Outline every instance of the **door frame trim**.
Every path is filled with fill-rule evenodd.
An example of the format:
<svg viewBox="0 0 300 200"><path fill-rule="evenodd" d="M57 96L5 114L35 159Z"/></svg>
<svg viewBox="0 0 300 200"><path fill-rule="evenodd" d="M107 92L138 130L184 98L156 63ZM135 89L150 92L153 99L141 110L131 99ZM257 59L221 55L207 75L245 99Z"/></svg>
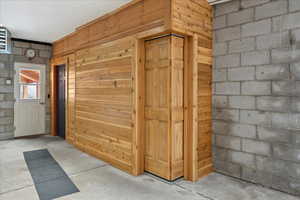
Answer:
<svg viewBox="0 0 300 200"><path fill-rule="evenodd" d="M50 80L51 84L50 89L51 111L51 131L50 131L52 136L56 136L58 135L57 132L57 67L62 66L60 65L65 65L65 88L66 86L65 95L66 102L68 98L67 94L68 94L67 90L68 80L68 75L67 71L68 67L68 58L64 57L61 57L63 58L52 60L51 63L51 73ZM67 130L67 127L68 119L67 114L65 116L65 120L66 128ZM65 103L65 113L68 113L67 112L67 103ZM67 135L67 131L66 129L65 131L66 137Z"/></svg>
<svg viewBox="0 0 300 200"><path fill-rule="evenodd" d="M41 70L36 68L43 68L44 70L44 74L40 74L40 79L41 77L40 84L40 99L38 99L38 101L44 103L42 104L46 104L47 93L46 90L46 67L47 67L46 64L24 63L26 62L14 62L13 67L14 74L13 75L13 96L15 100L14 103L14 110L13 112L15 113L16 106L15 105L17 102L17 98L16 94L18 87L17 89L18 80L16 80L17 73L16 68L23 69L24 67L24 69ZM13 126L15 127L13 133L14 131L14 138L16 138L16 121L15 123L16 117L14 117ZM40 134L40 135L44 135L46 132L46 112L45 114L45 121L44 134ZM41 85L43 85L43 90L41 90ZM29 102L34 100L24 100ZM19 136L22 137L29 137L27 136Z"/></svg>
<svg viewBox="0 0 300 200"><path fill-rule="evenodd" d="M138 163L138 171L137 175L142 174L145 170L145 130L144 117L145 111L144 107L145 103L145 57L146 51L145 46L145 42L151 40L163 37L169 36L173 36L177 37L184 38L184 78L183 82L184 98L183 102L184 112L183 122L184 126L183 135L183 152L184 172L183 176L185 180L195 181L197 178L197 164L195 160L197 152L195 150L197 147L197 128L194 124L194 118L195 113L193 113L193 104L195 100L194 98L193 90L195 90L194 85L195 80L191 78L195 72L193 71L196 66L194 62L195 52L194 42L195 36L190 36L183 34L178 34L171 32L165 34L147 37L138 41L137 66L137 89L138 93L137 98L137 122L138 126L137 128L137 132L139 139L137 142L142 148L139 149Z"/></svg>

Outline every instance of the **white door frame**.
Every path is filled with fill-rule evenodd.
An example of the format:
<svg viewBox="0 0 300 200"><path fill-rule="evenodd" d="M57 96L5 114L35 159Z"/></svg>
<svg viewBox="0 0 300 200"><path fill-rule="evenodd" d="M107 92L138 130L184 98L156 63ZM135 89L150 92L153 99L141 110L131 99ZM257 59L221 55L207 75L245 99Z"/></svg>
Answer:
<svg viewBox="0 0 300 200"><path fill-rule="evenodd" d="M32 133L33 135L38 134L44 134L46 131L45 125L46 115L45 105L46 97L46 65L44 64L23 63L20 62L15 62L14 65L15 74L14 77L14 96L15 100L14 113L14 124L15 128L14 135L15 137L26 136L19 133L17 135L17 123L19 123L17 118L17 106L18 104L23 102L34 103L34 102L38 103L44 107L44 115L43 130L39 131L39 133ZM22 69L39 70L40 72L40 86L39 90L40 94L40 98L31 100L33 99L20 100L19 96L20 96L19 72L19 71Z"/></svg>

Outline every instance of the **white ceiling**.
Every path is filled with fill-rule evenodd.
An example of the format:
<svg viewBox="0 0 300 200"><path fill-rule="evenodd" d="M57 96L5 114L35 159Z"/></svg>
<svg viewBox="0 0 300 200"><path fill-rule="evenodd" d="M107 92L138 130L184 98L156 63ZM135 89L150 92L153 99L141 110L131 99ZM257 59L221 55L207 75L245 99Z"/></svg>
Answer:
<svg viewBox="0 0 300 200"><path fill-rule="evenodd" d="M131 1L132 0L0 0L0 24L8 28L12 34L12 36L16 38L46 42L52 42L74 31L77 26L82 25ZM207 0L211 3L225 2L229 0Z"/></svg>
<svg viewBox="0 0 300 200"><path fill-rule="evenodd" d="M0 0L0 24L8 28L12 34L13 37L23 39L47 42L52 42L74 31L75 28L111 11L130 1L131 0Z"/></svg>

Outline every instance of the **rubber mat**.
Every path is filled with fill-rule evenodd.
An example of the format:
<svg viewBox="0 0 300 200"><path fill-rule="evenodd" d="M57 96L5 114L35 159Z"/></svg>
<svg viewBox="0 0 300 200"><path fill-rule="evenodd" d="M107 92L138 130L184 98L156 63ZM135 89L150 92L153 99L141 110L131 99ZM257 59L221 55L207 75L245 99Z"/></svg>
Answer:
<svg viewBox="0 0 300 200"><path fill-rule="evenodd" d="M47 149L37 150L33 151L23 152L24 157L34 182L35 187L39 196L40 200L51 200L57 198L74 193L79 192L78 188L76 186L52 156Z"/></svg>

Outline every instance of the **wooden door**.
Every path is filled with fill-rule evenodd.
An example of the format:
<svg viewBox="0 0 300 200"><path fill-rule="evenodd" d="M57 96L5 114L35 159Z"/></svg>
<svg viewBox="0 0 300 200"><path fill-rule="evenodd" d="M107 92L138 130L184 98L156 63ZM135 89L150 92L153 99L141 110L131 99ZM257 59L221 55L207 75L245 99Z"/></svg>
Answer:
<svg viewBox="0 0 300 200"><path fill-rule="evenodd" d="M183 175L183 39L173 36L168 36L144 42L145 43L145 117L145 170L168 180L172 180Z"/></svg>

